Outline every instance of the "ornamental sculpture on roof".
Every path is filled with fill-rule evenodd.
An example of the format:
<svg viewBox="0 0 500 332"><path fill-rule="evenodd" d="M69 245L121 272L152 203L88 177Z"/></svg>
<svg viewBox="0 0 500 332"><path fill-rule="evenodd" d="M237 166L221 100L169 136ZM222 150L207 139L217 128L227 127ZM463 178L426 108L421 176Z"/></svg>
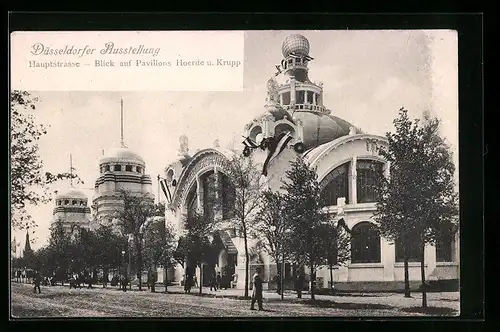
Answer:
<svg viewBox="0 0 500 332"><path fill-rule="evenodd" d="M267 90L268 88L267 95L267 102L270 104L279 104L278 84L276 80L274 78L270 78L267 83Z"/></svg>

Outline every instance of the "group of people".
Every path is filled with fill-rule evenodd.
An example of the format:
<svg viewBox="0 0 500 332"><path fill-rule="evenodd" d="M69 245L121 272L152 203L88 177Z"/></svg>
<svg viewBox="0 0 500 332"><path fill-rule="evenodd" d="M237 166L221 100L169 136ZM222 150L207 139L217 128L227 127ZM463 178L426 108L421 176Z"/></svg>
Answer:
<svg viewBox="0 0 500 332"><path fill-rule="evenodd" d="M231 287L235 280L235 275L233 275L233 280L227 280L227 275L221 275L221 272L217 272L212 275L208 283L210 287L210 291L216 291L222 289L228 289L226 288ZM190 293L192 287L199 287L198 281L196 275L186 274L184 281L184 289L185 293Z"/></svg>

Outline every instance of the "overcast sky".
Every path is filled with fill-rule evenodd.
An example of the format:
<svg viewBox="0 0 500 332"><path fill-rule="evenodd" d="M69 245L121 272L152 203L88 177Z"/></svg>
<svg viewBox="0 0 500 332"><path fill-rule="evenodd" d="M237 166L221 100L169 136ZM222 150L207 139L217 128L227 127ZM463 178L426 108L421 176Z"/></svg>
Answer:
<svg viewBox="0 0 500 332"><path fill-rule="evenodd" d="M190 152L213 146L214 140L219 139L221 146L228 146L233 140L239 148L244 125L265 111L266 82L275 72L275 64L281 63L281 43L291 33L302 33L310 41L310 55L315 59L309 63L309 76L312 81L324 82L324 104L336 115L357 126L367 133L382 135L393 129L392 120L402 106L408 109L411 117L420 117L425 109L442 120L442 134L454 150L454 160L458 161L458 57L457 34L452 31L253 31L245 33L244 92L31 92L40 99L36 112L37 121L49 126L47 135L40 140L40 151L46 171L59 172L69 171L69 154L73 155L73 165L86 184L77 186L92 199L94 182L99 173L97 162L102 152L118 146L120 141L120 97L124 100L124 128L125 144L140 154L146 160L146 172L152 176L154 195L157 195L157 174L162 174L165 166L176 158L180 134L188 135ZM49 233L53 203L29 209L39 226L33 235L36 239L35 249L45 244ZM68 190L70 182L62 182L53 187L61 191ZM14 232L14 236L24 244L24 232ZM192 77L193 81L210 77Z"/></svg>

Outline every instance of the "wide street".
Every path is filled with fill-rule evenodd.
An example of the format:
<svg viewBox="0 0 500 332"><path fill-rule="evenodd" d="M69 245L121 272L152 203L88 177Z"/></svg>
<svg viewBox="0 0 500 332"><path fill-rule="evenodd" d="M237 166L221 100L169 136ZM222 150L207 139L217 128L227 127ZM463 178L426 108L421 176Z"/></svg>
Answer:
<svg viewBox="0 0 500 332"><path fill-rule="evenodd" d="M413 298L404 298L402 294L381 293L363 294L354 294L339 296L317 296L315 303L311 303L309 295L305 295L302 300L291 294L287 294L283 302L276 293L264 292L264 311L249 311L250 301L238 299L234 290L222 290L215 293L204 289L207 294L201 298L197 293L183 294L180 287L169 287L169 293L150 293L147 289L141 292L135 290L124 292L113 287L104 289L99 286L93 289L69 289L69 286L42 287L42 294L33 293L33 286L28 284L11 283L11 316L15 318L56 317L237 317L278 316L283 317L306 316L415 316L440 315L454 316L459 314L459 293L428 293L429 310L423 314L420 309L421 294L413 293ZM243 291L236 291L241 296ZM158 291L164 291L161 287Z"/></svg>

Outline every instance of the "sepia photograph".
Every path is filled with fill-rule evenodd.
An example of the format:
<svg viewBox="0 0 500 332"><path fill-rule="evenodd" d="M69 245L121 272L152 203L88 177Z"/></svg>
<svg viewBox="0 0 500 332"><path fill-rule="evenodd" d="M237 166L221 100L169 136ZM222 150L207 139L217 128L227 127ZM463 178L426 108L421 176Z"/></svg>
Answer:
<svg viewBox="0 0 500 332"><path fill-rule="evenodd" d="M460 259L458 103L458 31L451 30L236 30L232 31L18 31L11 34L10 177L10 313L12 318L153 317L415 317L460 315Z"/></svg>

